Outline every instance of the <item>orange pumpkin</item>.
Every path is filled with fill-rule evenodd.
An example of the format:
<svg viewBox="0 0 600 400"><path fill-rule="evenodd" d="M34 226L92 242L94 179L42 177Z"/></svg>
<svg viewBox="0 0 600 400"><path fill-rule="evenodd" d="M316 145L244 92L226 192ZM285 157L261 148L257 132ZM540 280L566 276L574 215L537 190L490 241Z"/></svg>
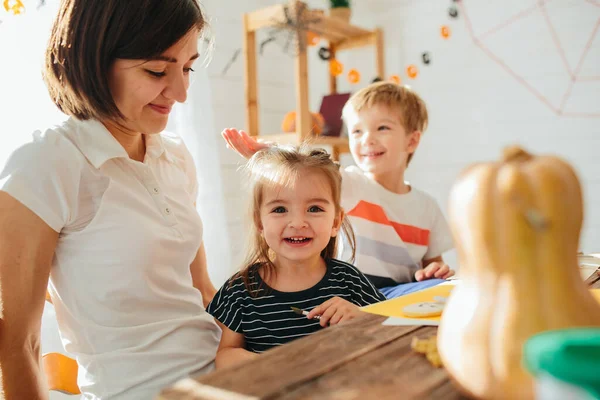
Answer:
<svg viewBox="0 0 600 400"><path fill-rule="evenodd" d="M296 131L296 111L291 111L286 114L282 122L282 128L283 132L292 133ZM314 134L318 135L322 133L324 128L325 123L324 119L322 115L318 113L311 113L312 125L311 129Z"/></svg>
<svg viewBox="0 0 600 400"><path fill-rule="evenodd" d="M461 265L461 282L453 291L447 302L438 331L438 348L445 368L468 396L485 399L530 399L534 398L532 378L521 365L523 345L529 337L543 331L567 328L600 326L600 307L581 279L577 259L578 245L583 217L583 204L581 188L575 173L569 164L555 156L534 156L517 147L508 149L500 162L476 164L467 169L451 189L449 213L451 227Z"/></svg>

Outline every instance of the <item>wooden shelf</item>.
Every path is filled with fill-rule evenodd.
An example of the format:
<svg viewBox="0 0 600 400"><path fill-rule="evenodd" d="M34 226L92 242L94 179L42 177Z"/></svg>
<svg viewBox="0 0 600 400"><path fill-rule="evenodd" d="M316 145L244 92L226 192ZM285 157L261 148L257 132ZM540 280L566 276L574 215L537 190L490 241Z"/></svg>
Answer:
<svg viewBox="0 0 600 400"><path fill-rule="evenodd" d="M339 137L317 136L311 136L304 141L312 145L336 146L345 147L349 152L348 145L349 142L347 137ZM285 144L296 145L301 143L298 133L281 133L266 135L259 135L258 139L275 142L281 144Z"/></svg>
<svg viewBox="0 0 600 400"><path fill-rule="evenodd" d="M358 27L339 19L330 17L319 10L310 10L303 1L293 0L286 4L273 5L244 15L244 50L247 112L247 132L252 136L258 136L262 139L289 144L296 144L309 140L312 144L332 146L334 159L339 159L339 154L349 151L347 138L324 137L315 136L311 133L312 123L309 109L307 45L306 41L299 41L295 58L296 80L296 134L289 133L259 136L257 67L256 40L256 31L263 28L281 27L293 30L297 29L301 33L309 31L313 32L329 42L329 48L333 58L339 51L374 45L377 76L384 79L384 56L383 35L381 29L369 30ZM330 75L330 90L332 94L337 92L337 78ZM303 29L298 29L299 24Z"/></svg>
<svg viewBox="0 0 600 400"><path fill-rule="evenodd" d="M365 39L370 39L374 36L375 32L364 29L345 22L337 18L333 18L318 10L311 10L307 8L301 14L303 21L294 21L294 23L302 23L306 31L311 31L317 33L322 38L335 45L341 44L343 42L360 41L365 46L371 44L365 42ZM289 10L288 15L292 18L296 18L298 14L297 10L302 7L307 7L301 2L292 2L288 4L278 4L256 11L247 14L249 22L248 27L250 31L255 31L267 27L285 26L286 22L286 17L285 8Z"/></svg>
<svg viewBox="0 0 600 400"><path fill-rule="evenodd" d="M307 138L301 139L299 134L291 132L292 133L281 133L257 136L259 140L269 141L280 144L287 145L298 145L301 143L305 143L314 146L328 146L332 147L332 155L334 160L339 161L339 154L348 153L349 151L349 142L347 137L333 137L312 135Z"/></svg>

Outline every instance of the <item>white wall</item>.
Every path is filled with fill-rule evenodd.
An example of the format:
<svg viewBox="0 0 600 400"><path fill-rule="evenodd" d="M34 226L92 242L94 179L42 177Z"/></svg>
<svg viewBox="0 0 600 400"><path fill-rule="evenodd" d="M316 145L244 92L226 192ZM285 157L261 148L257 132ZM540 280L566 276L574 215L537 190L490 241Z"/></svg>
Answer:
<svg viewBox="0 0 600 400"><path fill-rule="evenodd" d="M585 190L586 218L581 247L585 251L598 251L600 247L600 179L595 176L599 166L595 150L600 143L600 79L577 82L563 107L566 113L585 112L590 116L564 116L557 113L571 79L553 39L553 34L546 21L550 20L571 71L575 70L600 16L600 7L591 1L567 0L547 2L543 11L534 8L538 2L462 0L459 18L451 19L446 11L452 3L433 0L371 0L354 2L353 22L366 28L383 27L385 35L386 74L397 74L424 98L429 108L430 124L407 174L412 184L434 195L445 212L449 190L460 171L473 161L497 159L503 146L518 143L535 152L559 154L573 164L579 173ZM224 79L218 73L234 48L241 46L241 11L275 3L271 1L213 1L205 2L210 14L216 17L215 26L217 45L211 77L215 100L215 124L218 130L228 126L245 127L243 104L244 97L243 64L241 57ZM285 112L294 106L293 61L275 46L270 46L266 54L259 59L261 126L275 131ZM227 215L234 256L238 256L243 246L242 199L239 195L239 177L235 170L238 159L223 148L224 188L229 206ZM338 57L346 67L360 69L363 77L361 84L353 87L342 78L339 85L340 91L353 90L370 82L375 75L374 56L372 49L351 51ZM315 57L316 49L310 49L311 108L317 111L322 96L328 89L326 65ZM580 70L581 76L600 77L600 39L592 43ZM490 54L476 45L467 27L467 12L475 38L530 8L522 19L480 39ZM421 72L417 79L409 81L403 71L408 64L416 64ZM443 23L451 27L452 34L449 40L442 39L438 30ZM426 67L420 60L423 51L431 52L432 63ZM453 265L457 264L452 251L446 258ZM550 106L539 99L533 91L548 99ZM322 8L326 2L309 2ZM505 64L518 78L500 64ZM231 12L235 3L239 11ZM344 163L352 162L346 156Z"/></svg>

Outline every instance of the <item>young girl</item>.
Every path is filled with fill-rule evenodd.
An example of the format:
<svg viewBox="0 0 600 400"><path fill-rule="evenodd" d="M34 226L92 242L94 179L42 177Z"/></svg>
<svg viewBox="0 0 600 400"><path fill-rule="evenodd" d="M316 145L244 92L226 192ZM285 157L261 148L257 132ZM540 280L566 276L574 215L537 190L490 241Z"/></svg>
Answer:
<svg viewBox="0 0 600 400"><path fill-rule="evenodd" d="M328 325L334 325L354 318L360 314L359 308L386 299L353 265L333 259L336 249L337 236L340 229L353 239L353 233L340 205L341 177L338 167L324 150L319 149L270 147L255 154L247 165L252 185L252 212L254 230L251 249L243 269L232 277L216 294L207 310L220 324L223 332L216 358L217 368L239 363L271 348L310 334ZM295 314L293 307L309 312L307 316Z"/></svg>

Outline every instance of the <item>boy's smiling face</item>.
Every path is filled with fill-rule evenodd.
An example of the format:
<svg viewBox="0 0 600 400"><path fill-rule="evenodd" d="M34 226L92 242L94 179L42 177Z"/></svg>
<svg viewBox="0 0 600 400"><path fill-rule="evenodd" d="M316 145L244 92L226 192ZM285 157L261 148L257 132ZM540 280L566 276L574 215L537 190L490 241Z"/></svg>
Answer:
<svg viewBox="0 0 600 400"><path fill-rule="evenodd" d="M353 110L346 112L345 118L349 134L350 150L356 163L364 172L376 175L403 173L406 168L408 156L416 150L420 139L420 132L416 131L407 134L397 112L393 112L389 107L380 104L357 112Z"/></svg>

